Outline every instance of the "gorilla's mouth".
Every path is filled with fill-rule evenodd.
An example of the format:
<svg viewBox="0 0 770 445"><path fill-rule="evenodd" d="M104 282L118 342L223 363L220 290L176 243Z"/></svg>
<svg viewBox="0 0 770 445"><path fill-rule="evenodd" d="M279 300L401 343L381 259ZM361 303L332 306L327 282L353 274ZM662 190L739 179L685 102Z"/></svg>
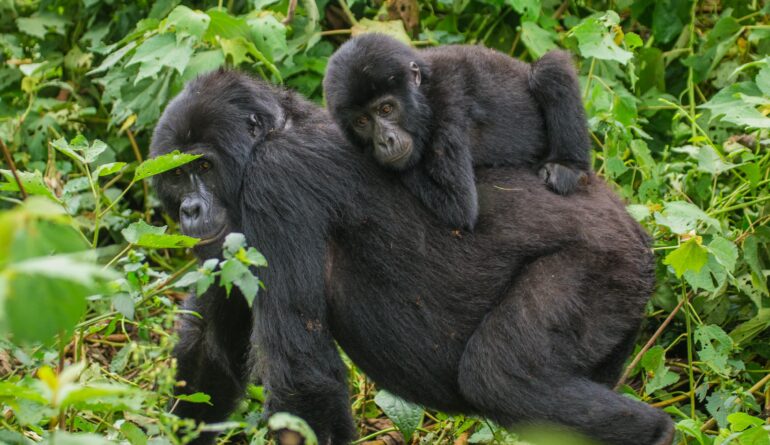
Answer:
<svg viewBox="0 0 770 445"><path fill-rule="evenodd" d="M412 150L411 144L405 144L401 146L399 151L395 154L391 156L384 159L385 162L390 163L398 163L398 162L411 154Z"/></svg>
<svg viewBox="0 0 770 445"><path fill-rule="evenodd" d="M199 247L209 245L213 243L222 238L225 234L229 232L228 225L224 224L214 235L210 236L201 236L199 242L194 247Z"/></svg>

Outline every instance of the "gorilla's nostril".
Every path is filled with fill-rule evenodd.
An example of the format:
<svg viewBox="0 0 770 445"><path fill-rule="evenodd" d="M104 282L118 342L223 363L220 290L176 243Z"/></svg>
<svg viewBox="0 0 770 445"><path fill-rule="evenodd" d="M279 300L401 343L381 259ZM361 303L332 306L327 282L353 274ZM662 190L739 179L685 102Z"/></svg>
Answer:
<svg viewBox="0 0 770 445"><path fill-rule="evenodd" d="M191 203L186 203L180 208L182 216L191 219L197 219L200 214L200 204L196 202Z"/></svg>

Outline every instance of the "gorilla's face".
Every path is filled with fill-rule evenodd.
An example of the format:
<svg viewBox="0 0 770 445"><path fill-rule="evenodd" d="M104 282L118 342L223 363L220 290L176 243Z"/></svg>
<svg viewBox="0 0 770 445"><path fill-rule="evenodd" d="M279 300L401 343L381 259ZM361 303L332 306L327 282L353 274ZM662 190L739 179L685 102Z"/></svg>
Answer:
<svg viewBox="0 0 770 445"><path fill-rule="evenodd" d="M170 213L179 221L181 232L186 235L202 239L196 247L201 247L211 244L219 246L227 234L231 232L231 223L228 219L228 213L223 201L218 195L220 182L216 180L218 165L215 157L210 154L206 154L195 161L164 174L161 180L157 182L160 196Z"/></svg>
<svg viewBox="0 0 770 445"><path fill-rule="evenodd" d="M350 111L345 114L350 121L346 126L356 134L356 138L368 145L375 160L385 167L400 171L412 167L419 159L419 155L414 138L409 130L414 122L408 121L418 114L413 110L415 99L420 97L419 88L421 80L421 74L418 65L414 62L410 62L405 72L406 79L404 83L406 90L403 94L388 94L373 98L359 109Z"/></svg>

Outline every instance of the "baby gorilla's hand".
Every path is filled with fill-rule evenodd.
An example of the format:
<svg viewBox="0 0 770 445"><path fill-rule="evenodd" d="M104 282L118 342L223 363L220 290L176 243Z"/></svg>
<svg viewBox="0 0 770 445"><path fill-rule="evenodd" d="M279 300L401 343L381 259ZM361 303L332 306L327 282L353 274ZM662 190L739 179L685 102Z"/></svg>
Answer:
<svg viewBox="0 0 770 445"><path fill-rule="evenodd" d="M576 169L559 163L550 162L544 164L541 168L539 172L540 177L552 191L561 195L567 195L573 193L578 186L587 184L589 177L586 171Z"/></svg>

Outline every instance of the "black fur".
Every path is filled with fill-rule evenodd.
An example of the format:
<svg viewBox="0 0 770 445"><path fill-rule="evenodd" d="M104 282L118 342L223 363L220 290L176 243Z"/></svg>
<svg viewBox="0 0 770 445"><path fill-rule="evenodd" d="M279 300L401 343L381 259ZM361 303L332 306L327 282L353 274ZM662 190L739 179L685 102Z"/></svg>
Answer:
<svg viewBox="0 0 770 445"><path fill-rule="evenodd" d="M478 46L444 46L417 51L400 42L381 34L367 34L348 40L330 59L324 83L327 104L331 114L351 142L372 151L379 141L376 136L356 129L356 118L367 112L368 104L384 96L393 96L396 102L406 104L397 123L413 138L414 148L408 163L397 168L404 172L403 181L431 210L453 227L473 228L478 213L473 167L509 165L537 170L552 190L563 195L572 193L590 170L590 141L576 73L568 52L552 51L531 66L495 51ZM413 80L412 61L418 66L422 76L418 86Z"/></svg>
<svg viewBox="0 0 770 445"><path fill-rule="evenodd" d="M653 260L648 237L601 181L595 180L568 198L549 192L534 174L508 167L478 172L480 211L476 232L455 237L401 185L397 174L384 171L346 143L324 111L294 95L234 72L218 71L191 82L169 105L154 132L152 155L192 148L227 163L213 166L207 185L227 205L229 228L245 233L249 244L261 250L270 264L260 275L267 289L259 294L250 315L238 294L223 298L215 287L192 303L203 319L183 328L176 354L187 392L204 391L212 394L213 405L182 406L181 414L209 422L225 419L250 375L260 375L267 391L267 412L287 411L307 419L323 444L344 445L354 438L345 368L336 351L335 340L377 384L409 400L442 410L487 416L505 425L544 421L566 425L609 444L669 445L673 431L671 420L662 412L610 390L634 341L645 304L653 288ZM247 126L253 112L275 125L264 136L252 137ZM171 214L178 203L164 191L173 180L163 174L155 183ZM218 254L211 244L195 251L201 259Z"/></svg>

